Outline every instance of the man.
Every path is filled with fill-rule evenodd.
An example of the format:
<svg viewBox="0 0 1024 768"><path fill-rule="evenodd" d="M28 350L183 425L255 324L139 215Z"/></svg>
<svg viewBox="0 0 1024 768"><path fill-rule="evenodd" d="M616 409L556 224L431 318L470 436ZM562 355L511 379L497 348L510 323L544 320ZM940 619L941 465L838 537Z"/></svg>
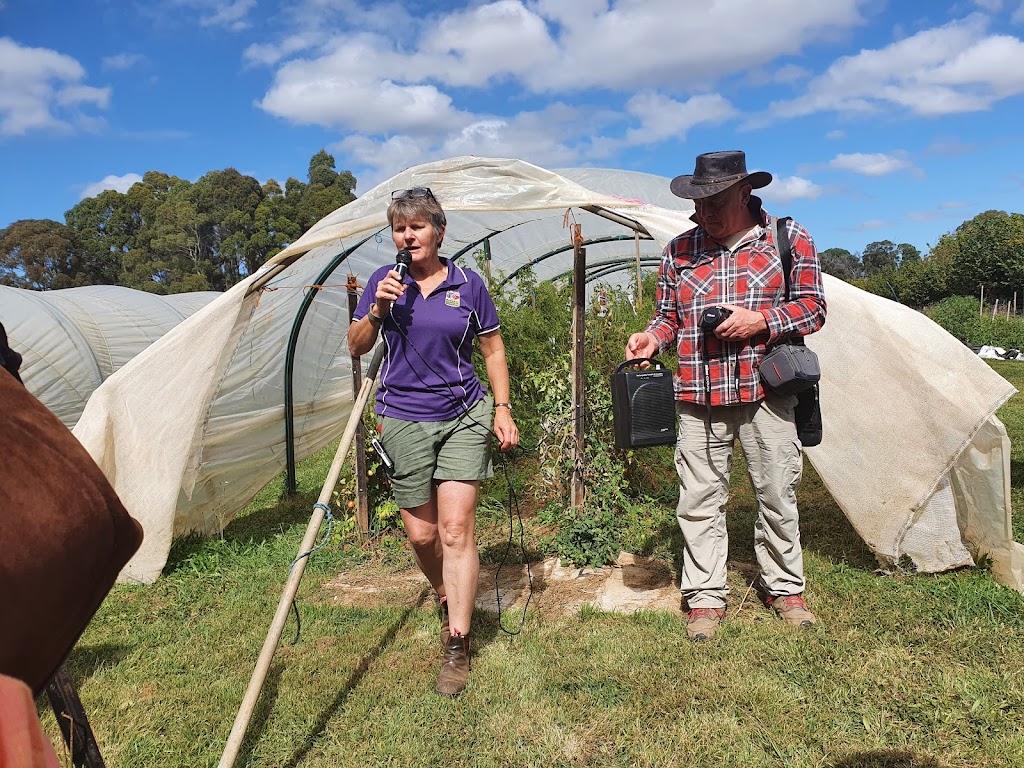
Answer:
<svg viewBox="0 0 1024 768"><path fill-rule="evenodd" d="M680 430L675 453L680 489L677 517L685 545L681 584L687 606L689 639L699 641L712 638L726 611L728 538L725 518L734 440L740 439L760 508L753 539L765 600L790 626L811 627L816 621L803 599L804 578L795 491L802 473L802 455L794 421L795 395L783 396L764 390L757 370L768 346L786 338L811 334L823 326L826 311L819 262L812 239L804 228L790 220L786 226L794 253L788 302L785 298L785 285L775 232L775 219L767 215L752 190L766 186L773 178L766 172L747 173L744 152L728 151L698 155L693 175L680 175L670 183L674 195L694 201L696 228L673 239L664 250L658 278L655 314L645 331L631 335L625 351L627 359L652 357L675 345L679 366L674 382ZM714 307L722 307L729 313L715 328L701 328L702 314Z"/></svg>

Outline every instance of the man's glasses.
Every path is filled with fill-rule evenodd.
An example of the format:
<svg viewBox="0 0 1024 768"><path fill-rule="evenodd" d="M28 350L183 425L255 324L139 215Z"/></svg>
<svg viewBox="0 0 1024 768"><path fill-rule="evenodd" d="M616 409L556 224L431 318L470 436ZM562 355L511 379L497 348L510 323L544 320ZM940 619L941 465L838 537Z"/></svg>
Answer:
<svg viewBox="0 0 1024 768"><path fill-rule="evenodd" d="M428 187L419 187L415 188L398 190L393 190L391 197L392 201L410 198L428 198L436 202L436 198Z"/></svg>

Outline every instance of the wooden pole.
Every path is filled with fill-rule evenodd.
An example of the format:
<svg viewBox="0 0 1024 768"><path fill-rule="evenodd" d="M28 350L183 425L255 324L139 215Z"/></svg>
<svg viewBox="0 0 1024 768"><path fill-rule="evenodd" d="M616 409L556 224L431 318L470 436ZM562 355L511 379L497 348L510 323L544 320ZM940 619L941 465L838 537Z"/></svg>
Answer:
<svg viewBox="0 0 1024 768"><path fill-rule="evenodd" d="M998 310L999 304L999 299L997 298L993 306L991 317L991 319L994 319Z"/></svg>
<svg viewBox="0 0 1024 768"><path fill-rule="evenodd" d="M354 437L355 449L356 505L356 519L358 531L363 535L369 532L369 510L366 455L365 445L366 437L361 417ZM350 272L347 276L346 288L348 293L349 314L351 323L358 301L357 289L358 285L357 277ZM353 390L354 398L359 390L362 377L361 370L361 360L359 356L351 356Z"/></svg>
<svg viewBox="0 0 1024 768"><path fill-rule="evenodd" d="M640 249L640 235L638 231L634 231L635 247L636 272L637 286L637 308L642 304L642 275Z"/></svg>
<svg viewBox="0 0 1024 768"><path fill-rule="evenodd" d="M980 288L980 297L979 314L980 318L984 316L983 312L984 302L984 287L983 284Z"/></svg>
<svg viewBox="0 0 1024 768"><path fill-rule="evenodd" d="M571 481L571 505L576 508L582 506L584 497L583 468L584 464L584 422L585 380L584 357L585 325L585 250L582 246L583 241L580 224L574 224L572 229L574 258L573 281L572 378L572 412L574 416L574 446L573 469Z"/></svg>
<svg viewBox="0 0 1024 768"><path fill-rule="evenodd" d="M351 447L356 430L361 421L362 411L384 354L384 344L380 343L375 351L353 407L349 420L324 484L290 573L274 617L229 736L224 752L218 765L219 768L232 768L236 760L261 692L307 562L309 553L312 549L342 467Z"/></svg>

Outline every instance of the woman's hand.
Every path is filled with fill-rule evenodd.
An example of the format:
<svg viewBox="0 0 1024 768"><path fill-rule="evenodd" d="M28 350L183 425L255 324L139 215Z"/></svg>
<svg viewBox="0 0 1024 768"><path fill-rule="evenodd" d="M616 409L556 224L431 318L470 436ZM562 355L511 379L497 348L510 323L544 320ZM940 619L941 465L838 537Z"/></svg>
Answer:
<svg viewBox="0 0 1024 768"><path fill-rule="evenodd" d="M519 441L519 431L512 418L510 409L505 407L495 407L494 425L493 430L500 443L500 449L504 451L508 450L518 445Z"/></svg>
<svg viewBox="0 0 1024 768"><path fill-rule="evenodd" d="M407 287L402 281L397 271L392 270L378 283L375 294L376 304L379 316L384 317L389 313L392 305L399 297L403 295Z"/></svg>

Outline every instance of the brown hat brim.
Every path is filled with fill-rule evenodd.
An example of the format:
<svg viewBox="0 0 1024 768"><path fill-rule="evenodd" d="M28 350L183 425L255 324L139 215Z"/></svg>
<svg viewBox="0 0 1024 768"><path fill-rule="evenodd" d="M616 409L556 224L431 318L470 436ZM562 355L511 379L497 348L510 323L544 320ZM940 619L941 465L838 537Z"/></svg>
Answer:
<svg viewBox="0 0 1024 768"><path fill-rule="evenodd" d="M772 175L764 171L757 171L737 178L710 183L693 183L693 175L681 175L674 178L670 184L670 188L673 194L684 199L701 199L715 195L737 184L744 183L750 184L752 188L757 189L767 186L772 180Z"/></svg>

